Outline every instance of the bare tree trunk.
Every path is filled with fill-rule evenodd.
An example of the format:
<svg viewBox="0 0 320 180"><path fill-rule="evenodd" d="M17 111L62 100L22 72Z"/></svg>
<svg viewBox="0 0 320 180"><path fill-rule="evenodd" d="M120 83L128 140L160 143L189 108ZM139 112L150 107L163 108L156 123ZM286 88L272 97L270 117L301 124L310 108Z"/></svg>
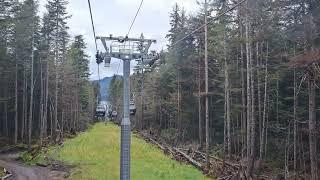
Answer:
<svg viewBox="0 0 320 180"><path fill-rule="evenodd" d="M268 139L268 135L269 119L269 111L270 107L269 96L267 96L267 107L266 120L265 135L265 143L264 154L264 158L268 157L267 156L267 151Z"/></svg>
<svg viewBox="0 0 320 180"><path fill-rule="evenodd" d="M18 60L16 57L16 64L15 81L15 118L14 122L15 126L14 131L14 144L17 144L18 134L18 112L19 114L18 107L18 69L19 71L18 66Z"/></svg>
<svg viewBox="0 0 320 180"><path fill-rule="evenodd" d="M300 158L302 162L301 161L301 165L303 168L304 175L306 178L307 173L306 160L306 151L305 144L303 140L303 132L301 132L300 135L300 141L301 145L300 143L301 151L301 158Z"/></svg>
<svg viewBox="0 0 320 180"><path fill-rule="evenodd" d="M49 96L49 62L47 58L46 65L46 78L45 83L46 81L45 88L45 93L44 110L44 123L43 121L44 125L44 138L48 137L47 136L47 129L48 125L47 127L48 121L48 106L49 100L48 102Z"/></svg>
<svg viewBox="0 0 320 180"><path fill-rule="evenodd" d="M50 112L50 135L52 140L53 136L54 131L53 133L54 129L54 121L53 123L54 119L54 116L53 118L54 114L54 108L52 107L53 105L52 104L52 100L50 97L50 106L49 104Z"/></svg>
<svg viewBox="0 0 320 180"><path fill-rule="evenodd" d="M24 136L27 136L28 128L27 130L28 126L28 87L29 85L27 77L26 78L26 93L25 97L26 95L25 99L26 98L25 104L24 117L25 115L24 120ZM27 141L26 139L25 141Z"/></svg>
<svg viewBox="0 0 320 180"><path fill-rule="evenodd" d="M44 92L43 77L43 67L41 59L41 56L40 58L40 110L39 114L40 134L40 146L42 146L43 142L44 123L43 110L44 106L43 97L44 93L42 92Z"/></svg>
<svg viewBox="0 0 320 180"><path fill-rule="evenodd" d="M251 127L250 148L250 157L248 161L248 174L251 178L253 175L252 173L255 160L255 146L256 130L256 126L255 107L255 92L254 83L255 85L254 76L254 72L255 72L253 64L253 59L254 58L250 57L250 66L251 70L250 74L251 78L251 98L252 102L251 107L251 114L252 112L251 118L250 129ZM250 56L252 56L252 50L250 47Z"/></svg>
<svg viewBox="0 0 320 180"><path fill-rule="evenodd" d="M294 166L293 164L295 178L297 178L296 174L297 172L297 106L298 104L297 99L298 101L297 96L297 90L296 73L296 67L294 67L294 118L293 116L294 130L293 134L294 138L293 143L294 148L293 146L294 154L294 161L293 159ZM295 55L295 52L294 53Z"/></svg>
<svg viewBox="0 0 320 180"><path fill-rule="evenodd" d="M237 133L237 138L236 149L235 147L237 155L240 156L241 156L241 134ZM236 124L237 122L236 127L236 128L233 133L235 133L237 130L239 133L239 129L241 133L242 129L241 128L241 113L239 118L239 115L237 115Z"/></svg>
<svg viewBox="0 0 320 180"><path fill-rule="evenodd" d="M263 158L263 153L265 141L264 142L265 138L266 120L267 102L267 94L268 76L268 66L269 46L267 41L267 52L265 66L265 75L264 94L264 98L263 113L262 122L262 126L261 130L262 130L261 134L260 145L260 160L264 159Z"/></svg>
<svg viewBox="0 0 320 180"><path fill-rule="evenodd" d="M206 128L206 160L208 170L210 167L210 163L209 148L209 110L208 89L209 89L208 82L208 37L207 18L207 9L208 3L207 5L207 0L205 0L205 28L204 26L205 32L205 110Z"/></svg>
<svg viewBox="0 0 320 180"><path fill-rule="evenodd" d="M4 134L7 138L9 136L8 127L8 102L7 99L4 103ZM6 99L8 96L7 94L7 90L4 91L6 91L5 95Z"/></svg>
<svg viewBox="0 0 320 180"><path fill-rule="evenodd" d="M58 117L58 93L59 95L58 88L59 80L58 67L58 63L56 62L55 79L55 103L54 107L55 106L54 110L55 110L54 114L53 131L53 137L52 137L55 142L55 139L57 135L56 133L57 133Z"/></svg>
<svg viewBox="0 0 320 180"><path fill-rule="evenodd" d="M200 148L204 147L203 146L202 141L203 138L202 137L202 123L201 112L202 114L201 107L201 58L199 58L198 63L198 117L199 123L198 127L199 131L199 140Z"/></svg>
<svg viewBox="0 0 320 180"><path fill-rule="evenodd" d="M58 88L59 84L59 61L58 63L59 58L59 54L58 39L59 29L58 18L57 18L56 22L56 27L55 44L55 56L54 54L55 62L55 103L54 107L55 106L54 110L55 110L54 114L53 129L53 134L52 138L55 142L57 134L58 115L58 98L59 92ZM57 17L58 17L59 17L59 13L57 11ZM58 11L58 6L57 9Z"/></svg>
<svg viewBox="0 0 320 180"><path fill-rule="evenodd" d="M230 107L230 98L229 81L229 74L228 70L227 55L226 44L226 40L224 40L224 52L225 60L224 58L225 64L224 62L225 74L225 101L226 121L226 125L227 125L226 129L227 133L226 131L227 138L226 139L227 147L227 151L229 158L231 155L231 132Z"/></svg>
<svg viewBox="0 0 320 180"><path fill-rule="evenodd" d="M285 169L284 167L285 171L285 179L288 179L289 175L289 157L290 157L289 153L290 137L291 130L290 127L291 129L290 125L290 121L289 123L288 128L287 139L286 137L285 152Z"/></svg>
<svg viewBox="0 0 320 180"><path fill-rule="evenodd" d="M245 155L246 143L246 137L245 135L247 130L246 129L246 110L246 104L245 89L244 67L244 57L243 46L241 43L241 80L242 88L241 92L242 104L242 111L241 124L242 130L241 128L242 144L242 153L241 151L242 159ZM242 25L241 28L242 30ZM242 35L242 32L241 33Z"/></svg>
<svg viewBox="0 0 320 180"><path fill-rule="evenodd" d="M309 144L310 148L311 176L311 180L317 180L317 161L316 138L316 102L315 104L316 98L315 80L313 74L309 74Z"/></svg>
<svg viewBox="0 0 320 180"><path fill-rule="evenodd" d="M252 100L251 99L251 91L250 80L251 68L250 64L251 60L250 49L250 42L249 38L250 25L249 14L247 11L246 18L245 30L246 46L246 50L247 68L247 160L250 156L251 138L251 109L252 111L251 104ZM247 3L247 9L248 7L248 1Z"/></svg>
<svg viewBox="0 0 320 180"><path fill-rule="evenodd" d="M178 69L177 82L177 92L178 90L177 97L177 107L178 107L177 111L178 121L178 126L177 124L179 134L179 138L180 140L180 136L182 132L181 131L181 124L180 111L181 107L180 106L180 73Z"/></svg>
<svg viewBox="0 0 320 180"><path fill-rule="evenodd" d="M277 80L276 81L276 114L277 126L279 126L279 73L277 70L276 76Z"/></svg>
<svg viewBox="0 0 320 180"><path fill-rule="evenodd" d="M74 103L72 102L70 103L71 115L70 130L69 129L70 133L74 128L73 123L74 125L75 117L75 112L76 112ZM74 102L74 99L73 100Z"/></svg>
<svg viewBox="0 0 320 180"><path fill-rule="evenodd" d="M65 92L64 85L64 81L65 75L64 70L62 70L61 81L62 81L61 90L62 94L61 92L61 125L60 127L61 129L59 133L60 133L59 137L60 137L59 141L62 141L64 137L64 133L65 113L66 112L65 108L67 108L67 107L64 100L65 98L64 99L65 95L64 97Z"/></svg>
<svg viewBox="0 0 320 180"><path fill-rule="evenodd" d="M73 122L73 129L75 132L76 128L76 121L78 118L78 110L79 112L78 107L79 109L78 104L78 94L79 96L78 91L78 84L77 82L76 94L75 101L75 105L74 103L75 109L74 107L75 114Z"/></svg>
<svg viewBox="0 0 320 180"><path fill-rule="evenodd" d="M259 122L259 136L261 140L262 132L262 119L261 114L262 110L261 101L261 91L260 84L261 86L260 79L260 56L263 56L261 55L263 54L259 55L259 42L257 42L256 45L256 52L257 64L256 62L257 68L257 84L258 88L257 86L258 100L258 121L256 122ZM260 47L264 46L263 45L261 42Z"/></svg>
<svg viewBox="0 0 320 180"><path fill-rule="evenodd" d="M28 149L31 149L31 145L32 131L33 112L33 102L34 86L34 35L32 38L32 45L31 62L31 73L30 96L29 114L28 133Z"/></svg>
<svg viewBox="0 0 320 180"><path fill-rule="evenodd" d="M247 133L246 126L246 118L247 120L246 111L246 105L245 88L246 90L245 83L245 74L244 70L245 66L244 57L244 49L243 44L244 43L240 42L240 47L241 65L241 104L242 102L241 111L241 139L242 143L241 152L241 157L243 158L245 157L246 143L246 131ZM241 6L239 6L238 12L239 30L240 36L242 40L244 38L243 33L243 26L242 22L243 12L243 7Z"/></svg>
<svg viewBox="0 0 320 180"><path fill-rule="evenodd" d="M26 62L24 62L24 76L23 93L23 102L22 111L23 115L22 116L21 133L21 141L24 142L25 128L25 124L27 113L26 114L27 96L27 88L26 71Z"/></svg>
<svg viewBox="0 0 320 180"><path fill-rule="evenodd" d="M223 125L224 129L224 134L223 138L224 136L223 149L223 153L226 154L227 152L227 140L228 142L227 137L228 139L227 132L227 103L226 98L227 100L226 93L226 88L224 87L225 88L224 91L225 91L224 94L224 100L225 98L224 105L224 127ZM226 86L226 82L225 85L223 86Z"/></svg>
<svg viewBox="0 0 320 180"><path fill-rule="evenodd" d="M60 135L61 133L59 141L63 141L64 135L64 128L65 124L64 126L65 120L65 114L66 112L64 108L67 108L63 106L62 108L61 119L61 128Z"/></svg>

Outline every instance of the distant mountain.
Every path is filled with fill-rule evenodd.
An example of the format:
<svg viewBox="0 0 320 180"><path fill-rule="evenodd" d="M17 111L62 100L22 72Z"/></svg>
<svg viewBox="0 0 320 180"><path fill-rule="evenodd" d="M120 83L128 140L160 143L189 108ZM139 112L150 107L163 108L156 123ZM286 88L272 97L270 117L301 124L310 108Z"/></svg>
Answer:
<svg viewBox="0 0 320 180"><path fill-rule="evenodd" d="M102 101L106 101L108 100L109 90L110 85L112 78L113 77L106 77L100 80L100 89L101 99Z"/></svg>
<svg viewBox="0 0 320 180"><path fill-rule="evenodd" d="M100 80L100 89L101 101L108 101L109 99L109 88L113 77L106 77ZM122 78L122 76L117 75L116 78L119 79L117 78ZM94 83L98 83L98 80L94 80L96 81L91 81Z"/></svg>
<svg viewBox="0 0 320 180"><path fill-rule="evenodd" d="M112 78L113 77L106 77L100 80L100 89L101 101L108 101L109 89ZM99 82L97 81L99 80L96 80L92 82L96 83Z"/></svg>

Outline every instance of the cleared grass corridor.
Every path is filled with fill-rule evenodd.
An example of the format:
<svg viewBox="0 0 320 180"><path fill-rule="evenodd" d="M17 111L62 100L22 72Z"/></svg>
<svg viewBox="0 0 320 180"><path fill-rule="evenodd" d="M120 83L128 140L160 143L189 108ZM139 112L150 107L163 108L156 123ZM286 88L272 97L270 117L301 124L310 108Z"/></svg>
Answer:
<svg viewBox="0 0 320 180"><path fill-rule="evenodd" d="M95 179L100 180L115 180L119 179L119 168L120 128L110 122L106 125L103 123L98 123L86 132L79 134L76 138L67 140L62 148L58 150L52 149L49 154L51 156L55 159L62 161L68 164L76 165L71 174L71 179L91 180ZM131 176L133 180L154 180L161 179L184 180L188 179L193 180L198 180L207 179L201 172L192 166L177 162L164 155L163 152L156 147L133 135L132 136L131 163Z"/></svg>

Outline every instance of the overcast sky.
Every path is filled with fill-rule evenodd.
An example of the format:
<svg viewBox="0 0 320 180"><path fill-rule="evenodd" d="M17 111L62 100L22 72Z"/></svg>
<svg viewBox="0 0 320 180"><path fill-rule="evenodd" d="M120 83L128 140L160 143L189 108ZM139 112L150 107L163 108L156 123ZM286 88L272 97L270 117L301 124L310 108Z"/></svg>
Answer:
<svg viewBox="0 0 320 180"><path fill-rule="evenodd" d="M196 0L144 0L141 11L129 36L132 37L140 37L140 33L144 33L145 37L155 39L157 40L157 44L152 45L150 49L154 49L159 50L166 47L166 40L165 35L167 34L169 27L169 13L172 10L174 3L177 3L185 8L188 13L191 13L195 11L197 7ZM140 3L140 0L91 0L91 3L96 31L97 36L107 36L112 33L115 36L124 36L127 32L134 16ZM67 11L72 17L67 21L70 28L70 34L72 37L79 34L83 35L88 47L87 51L90 56L90 67L91 75L90 79L98 79L97 66L95 62L95 50L94 41L87 0L69 0ZM122 74L122 62L116 59L112 59L111 68L106 68L100 65L100 74L101 78L114 75L115 73ZM40 11L42 14L45 10L44 6L48 0L39 0L40 4ZM100 42L98 42L98 50L104 50Z"/></svg>

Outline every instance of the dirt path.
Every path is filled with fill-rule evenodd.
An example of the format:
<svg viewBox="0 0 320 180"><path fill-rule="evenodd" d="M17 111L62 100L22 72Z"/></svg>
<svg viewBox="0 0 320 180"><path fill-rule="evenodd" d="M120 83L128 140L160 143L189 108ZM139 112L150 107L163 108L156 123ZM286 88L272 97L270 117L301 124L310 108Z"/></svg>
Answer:
<svg viewBox="0 0 320 180"><path fill-rule="evenodd" d="M20 162L16 160L18 156L18 154L4 154L0 155L0 166L5 168L14 175L7 179L10 180L59 180L64 179L63 177L59 177L58 173L55 172L50 170L49 168L36 166L31 166L25 165Z"/></svg>

